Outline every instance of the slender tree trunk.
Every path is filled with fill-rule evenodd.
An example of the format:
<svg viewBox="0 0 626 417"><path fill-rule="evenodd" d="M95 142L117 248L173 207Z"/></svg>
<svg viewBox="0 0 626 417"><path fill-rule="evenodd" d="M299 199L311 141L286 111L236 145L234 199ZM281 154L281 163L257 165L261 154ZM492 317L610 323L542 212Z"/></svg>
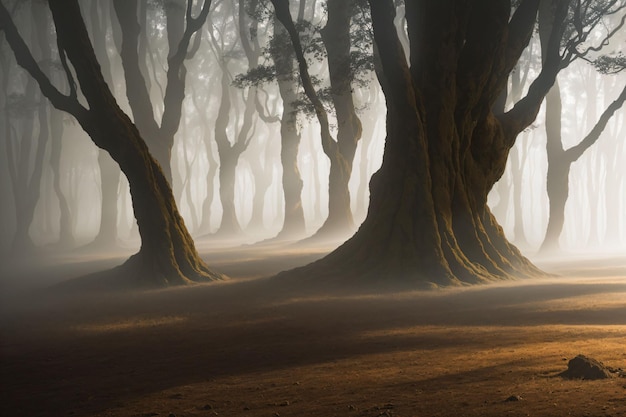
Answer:
<svg viewBox="0 0 626 417"><path fill-rule="evenodd" d="M235 206L235 180L236 170L242 150L236 141L234 145L229 142L227 130L230 118L229 116L231 105L231 101L229 89L230 85L226 64L222 65L221 89L222 91L220 105L217 118L215 124L215 139L218 146L218 151L220 163L219 168L219 180L220 188L219 193L223 211L221 222L217 232L218 234L228 236L234 236L239 235L243 232L237 218Z"/></svg>
<svg viewBox="0 0 626 417"><path fill-rule="evenodd" d="M252 202L252 214L246 230L252 234L258 235L265 232L264 217L266 195L268 190L272 183L272 166L271 161L268 155L268 150L269 144L265 143L265 152L260 152L250 158L249 163L253 174L254 184L254 196ZM260 162L264 159L263 164Z"/></svg>
<svg viewBox="0 0 626 417"><path fill-rule="evenodd" d="M205 125L205 134L204 141L208 162L208 168L206 176L206 196L203 202L202 209L202 218L199 230L200 233L206 234L211 232L211 224L212 206L215 196L215 180L218 170L218 162L213 153L212 144L213 137L208 134L209 127Z"/></svg>
<svg viewBox="0 0 626 417"><path fill-rule="evenodd" d="M329 206L328 217L315 236L320 237L337 235L345 236L354 231L354 222L351 209L349 184L355 152L362 133L361 122L356 113L353 99L351 82L353 77L350 51L351 47L350 34L350 26L352 6L352 2L345 0L329 0L327 4L328 10L328 22L321 32L322 38L327 51L331 88L331 94L337 118L337 147L324 147L324 151L329 158L331 164L329 178Z"/></svg>
<svg viewBox="0 0 626 417"><path fill-rule="evenodd" d="M546 147L548 163L547 178L547 192L549 204L549 218L545 237L540 249L541 252L560 251L559 238L563 228L565 217L565 206L569 193L569 175L571 162L565 160L565 151L562 146L561 131L561 125L562 107L558 83L556 81L546 98Z"/></svg>
<svg viewBox="0 0 626 417"><path fill-rule="evenodd" d="M53 174L53 190L59 202L60 215L59 222L60 227L59 236L59 243L62 247L69 248L73 247L75 243L72 226L72 217L68 202L61 186L61 156L63 136L63 113L55 109L51 109L50 120L50 138L51 148L50 161Z"/></svg>
<svg viewBox="0 0 626 417"><path fill-rule="evenodd" d="M8 254L14 232L14 203L12 194L10 173L9 168L9 159L11 156L6 151L11 135L11 128L7 106L9 85L9 60L4 48L0 48L0 119L0 149L3 149L0 153L0 193L3 197L0 201L0 255L4 255Z"/></svg>
<svg viewBox="0 0 626 417"><path fill-rule="evenodd" d="M33 110L26 110L27 113L22 115L21 129L17 129L18 134L9 136L7 153L13 160L9 162L12 174L16 221L15 222L15 232L12 245L12 251L16 254L29 254L35 246L29 231L31 225L33 221L36 205L39 200L45 150L49 139L48 111L47 104L44 100L40 99L40 104ZM27 109L35 103L35 81L29 78L23 103ZM38 117L38 132L35 136L35 113ZM19 140L17 136L22 136Z"/></svg>
<svg viewBox="0 0 626 417"><path fill-rule="evenodd" d="M620 236L620 232L626 226L626 222L623 215L624 210L620 210L620 204L625 208L626 196L626 176L621 168L626 155L626 146L623 140L618 140L615 151L607 154L607 177L605 187L607 191L605 194L605 199L607 226L607 230L605 242L608 246L619 247L622 243ZM626 137L626 118L623 111L621 114L616 116L612 137L616 139ZM622 190L622 195L612 193L610 190Z"/></svg>
<svg viewBox="0 0 626 417"><path fill-rule="evenodd" d="M298 151L301 140L297 127L297 113L292 104L296 101L296 81L293 75L295 57L291 48L279 50L275 45L270 51L276 67L279 90L283 103L283 110L281 120L281 150L282 180L285 212L282 229L277 238L297 238L303 236L305 232L305 222L301 196L303 183L298 166ZM285 45L288 36L281 24L275 18L274 23L274 34L276 44Z"/></svg>
<svg viewBox="0 0 626 417"><path fill-rule="evenodd" d="M522 165L519 158L519 152L518 147L513 147L510 154L511 164L511 170L513 194L513 207L514 225L513 229L514 237L514 241L517 246L523 248L528 247L528 243L525 235L523 218L522 201L522 182L523 178L522 169Z"/></svg>

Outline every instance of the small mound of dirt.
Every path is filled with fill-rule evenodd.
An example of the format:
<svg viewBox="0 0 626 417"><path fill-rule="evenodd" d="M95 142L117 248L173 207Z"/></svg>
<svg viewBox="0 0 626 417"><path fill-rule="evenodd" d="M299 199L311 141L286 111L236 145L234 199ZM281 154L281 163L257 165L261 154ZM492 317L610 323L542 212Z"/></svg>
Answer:
<svg viewBox="0 0 626 417"><path fill-rule="evenodd" d="M569 361L567 370L560 374L563 378L572 379L594 380L611 378L611 374L610 370L600 362L592 358L589 358L583 355L579 355Z"/></svg>

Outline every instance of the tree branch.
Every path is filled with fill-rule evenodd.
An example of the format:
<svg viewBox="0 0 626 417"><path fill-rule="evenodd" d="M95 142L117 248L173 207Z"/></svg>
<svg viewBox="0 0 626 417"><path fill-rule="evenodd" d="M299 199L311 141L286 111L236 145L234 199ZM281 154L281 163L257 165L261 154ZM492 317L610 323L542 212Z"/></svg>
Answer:
<svg viewBox="0 0 626 417"><path fill-rule="evenodd" d="M618 109L620 109L626 100L626 86L624 86L623 90L616 100L609 105L602 114L596 124L585 138L577 145L565 151L566 158L572 162L574 162L580 158L588 148L590 148L599 138L611 118Z"/></svg>
<svg viewBox="0 0 626 417"><path fill-rule="evenodd" d="M515 104L511 110L501 115L496 116L501 124L507 139L507 146L512 146L518 134L527 127L535 120L545 96L553 85L557 75L563 67L563 63L560 51L560 46L565 26L565 19L567 15L569 1L558 0L556 9L551 23L552 27L547 45L544 52L542 69L540 73L530 86L527 95Z"/></svg>
<svg viewBox="0 0 626 417"><path fill-rule="evenodd" d="M266 91L261 88L257 88L257 91L262 91L266 96L264 105L262 104L257 93L255 101L255 106L258 114L262 121L266 123L275 123L280 121L282 119L277 115L272 115L269 108L269 95Z"/></svg>
<svg viewBox="0 0 626 417"><path fill-rule="evenodd" d="M38 84L42 92L52 103L57 108L73 115L78 119L84 119L88 116L89 110L82 106L75 97L63 95L51 82L41 69L35 60L12 20L4 4L0 1L0 30L4 31L6 39L15 55L17 63L27 71L35 80Z"/></svg>
<svg viewBox="0 0 626 417"><path fill-rule="evenodd" d="M164 99L164 110L161 121L161 130L168 137L173 137L178 129L182 112L182 104L184 97L186 70L184 63L187 56L191 37L200 29L206 21L211 5L211 0L205 0L202 8L199 14L195 19L192 15L192 6L193 0L188 0L186 12L186 27L175 53L168 58L167 84Z"/></svg>
<svg viewBox="0 0 626 417"><path fill-rule="evenodd" d="M508 37L505 52L505 67L508 74L515 66L519 60L524 50L528 45L532 36L534 29L540 0L524 0L515 11L508 25Z"/></svg>
<svg viewBox="0 0 626 417"><path fill-rule="evenodd" d="M126 82L126 93L135 122L139 129L147 140L153 140L159 128L154 116L153 107L145 78L140 69L138 52L139 46L139 38L141 29L138 22L137 5L137 0L113 0L114 11L120 24L122 35L120 54Z"/></svg>

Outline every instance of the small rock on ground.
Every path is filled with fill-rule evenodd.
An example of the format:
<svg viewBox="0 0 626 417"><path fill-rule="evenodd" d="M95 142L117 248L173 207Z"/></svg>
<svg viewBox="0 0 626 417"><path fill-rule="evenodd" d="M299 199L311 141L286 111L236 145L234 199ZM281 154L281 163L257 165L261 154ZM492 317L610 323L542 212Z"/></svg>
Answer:
<svg viewBox="0 0 626 417"><path fill-rule="evenodd" d="M568 369L561 374L562 377L570 379L596 380L610 378L611 376L610 370L600 362L592 358L587 357L583 355L579 355L568 362Z"/></svg>

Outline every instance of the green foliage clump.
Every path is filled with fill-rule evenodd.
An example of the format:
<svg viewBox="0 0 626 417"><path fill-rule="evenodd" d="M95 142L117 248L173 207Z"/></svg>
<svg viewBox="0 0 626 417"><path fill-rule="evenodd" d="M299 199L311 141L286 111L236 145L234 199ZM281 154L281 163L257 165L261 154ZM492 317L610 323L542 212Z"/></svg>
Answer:
<svg viewBox="0 0 626 417"><path fill-rule="evenodd" d="M610 55L603 55L596 59L592 63L597 71L603 74L616 74L626 69L626 56L620 52L612 56Z"/></svg>

